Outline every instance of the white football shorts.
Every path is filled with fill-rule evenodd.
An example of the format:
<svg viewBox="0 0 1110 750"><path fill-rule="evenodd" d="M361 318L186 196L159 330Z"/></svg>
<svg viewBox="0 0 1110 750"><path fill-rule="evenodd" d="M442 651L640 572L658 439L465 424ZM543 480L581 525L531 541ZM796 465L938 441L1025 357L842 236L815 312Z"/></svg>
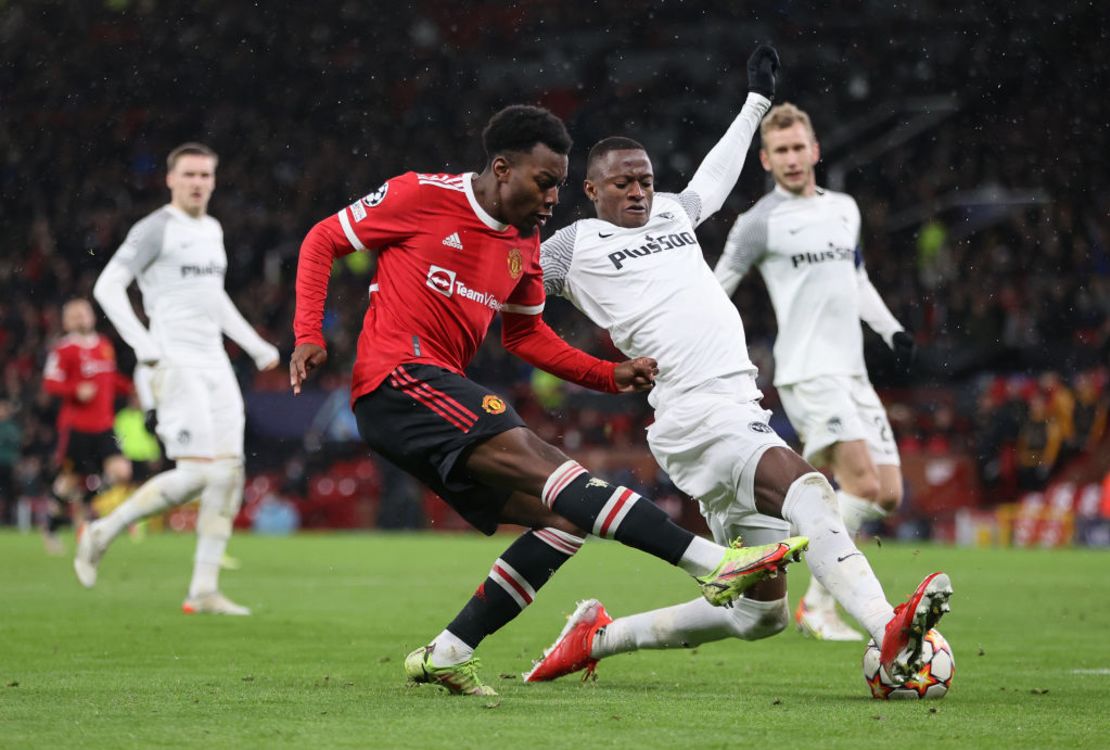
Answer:
<svg viewBox="0 0 1110 750"><path fill-rule="evenodd" d="M170 364L156 366L151 385L156 405L158 436L164 445L167 456L174 459L182 457L209 458L225 456L242 457L243 451L245 417L242 396L229 361L205 367L183 367Z"/></svg>
<svg viewBox="0 0 1110 750"><path fill-rule="evenodd" d="M840 442L865 440L874 464L900 466L900 456L884 407L867 377L827 375L788 385L779 386L778 390L786 415L796 430L803 445L803 457L817 467L827 465L831 459L829 448Z"/></svg>
<svg viewBox="0 0 1110 750"><path fill-rule="evenodd" d="M789 448L767 423L772 413L762 408L758 401L740 401L726 395L696 393L675 396L661 409L657 410L655 422L648 428L648 444L655 458L679 489L697 499L717 542L725 545L745 528L766 530L770 542L789 536L789 524L783 520L758 513L755 507L754 488L756 468L764 452L771 447ZM744 533L746 544L753 544L751 533Z"/></svg>

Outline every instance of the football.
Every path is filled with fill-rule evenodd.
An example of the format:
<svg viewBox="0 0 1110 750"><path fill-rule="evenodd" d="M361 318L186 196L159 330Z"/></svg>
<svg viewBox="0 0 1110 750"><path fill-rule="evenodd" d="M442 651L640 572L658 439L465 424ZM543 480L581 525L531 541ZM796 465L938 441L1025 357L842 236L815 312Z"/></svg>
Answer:
<svg viewBox="0 0 1110 750"><path fill-rule="evenodd" d="M955 670L954 655L946 639L935 628L926 634L923 649L925 660L921 669L902 685L893 684L887 673L880 665L880 650L872 640L868 645L863 658L863 673L873 697L880 700L899 699L936 699L944 697L949 690Z"/></svg>

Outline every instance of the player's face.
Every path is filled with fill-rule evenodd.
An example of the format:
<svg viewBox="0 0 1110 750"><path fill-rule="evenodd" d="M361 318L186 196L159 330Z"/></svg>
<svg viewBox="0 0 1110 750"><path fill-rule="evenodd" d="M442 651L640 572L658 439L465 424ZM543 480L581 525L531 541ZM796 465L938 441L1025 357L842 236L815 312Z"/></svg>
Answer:
<svg viewBox="0 0 1110 750"><path fill-rule="evenodd" d="M64 330L68 333L88 334L95 329L95 315L91 306L86 300L76 300L66 304L63 308L62 322Z"/></svg>
<svg viewBox="0 0 1110 750"><path fill-rule="evenodd" d="M646 224L650 216L654 193L652 164L645 151L637 149L609 151L593 164L584 185L585 192L594 205L598 218L624 228L635 228Z"/></svg>
<svg viewBox="0 0 1110 750"><path fill-rule="evenodd" d="M784 189L797 195L809 195L814 192L816 185L814 168L820 157L819 145L811 136L809 131L801 122L796 122L789 127L772 130L764 137L760 155L761 161L765 170L770 172L775 182Z"/></svg>
<svg viewBox="0 0 1110 750"><path fill-rule="evenodd" d="M557 153L544 144L536 144L530 152L513 154L512 159L497 157L494 161L494 171L498 178L500 213L496 218L515 227L524 236L529 236L546 224L559 200L559 189L566 179L568 164L568 156Z"/></svg>
<svg viewBox="0 0 1110 750"><path fill-rule="evenodd" d="M173 169L167 174L166 182L171 192L171 203L176 207L195 217L203 215L206 211L209 200L215 187L215 178L216 160L212 157L199 154L186 154L178 157Z"/></svg>

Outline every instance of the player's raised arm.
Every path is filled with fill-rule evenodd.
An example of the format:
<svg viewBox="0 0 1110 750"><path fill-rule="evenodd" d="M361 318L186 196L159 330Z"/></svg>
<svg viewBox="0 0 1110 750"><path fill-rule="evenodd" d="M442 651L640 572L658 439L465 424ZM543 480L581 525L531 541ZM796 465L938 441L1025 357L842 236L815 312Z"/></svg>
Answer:
<svg viewBox="0 0 1110 750"><path fill-rule="evenodd" d="M720 141L711 149L698 168L686 189L679 196L692 222L696 226L718 211L736 184L756 130L763 116L771 106L775 90L775 75L779 67L779 56L771 46L761 45L753 52L748 61L748 95L743 107Z"/></svg>

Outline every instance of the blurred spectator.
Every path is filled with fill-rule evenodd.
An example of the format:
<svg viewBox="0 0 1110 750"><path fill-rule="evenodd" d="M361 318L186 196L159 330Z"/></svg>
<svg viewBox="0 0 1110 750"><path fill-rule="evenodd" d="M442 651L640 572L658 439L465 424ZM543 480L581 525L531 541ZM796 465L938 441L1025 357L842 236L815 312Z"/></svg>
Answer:
<svg viewBox="0 0 1110 750"><path fill-rule="evenodd" d="M1056 462L1062 442L1062 432L1056 420L1050 416L1045 396L1038 393L1030 401L1028 414L1018 434L1017 443L1017 454L1019 481L1023 488L1033 490L1043 488Z"/></svg>
<svg viewBox="0 0 1110 750"><path fill-rule="evenodd" d="M22 440L22 430L16 418L14 406L9 400L0 399L0 526L12 520L11 516L17 500L15 476L15 468L19 459Z"/></svg>
<svg viewBox="0 0 1110 750"><path fill-rule="evenodd" d="M1079 373L1075 380L1075 402L1073 415L1074 429L1071 439L1071 447L1075 452L1092 451L1100 444L1106 432L1108 412L1110 410L1110 398L1091 372Z"/></svg>

